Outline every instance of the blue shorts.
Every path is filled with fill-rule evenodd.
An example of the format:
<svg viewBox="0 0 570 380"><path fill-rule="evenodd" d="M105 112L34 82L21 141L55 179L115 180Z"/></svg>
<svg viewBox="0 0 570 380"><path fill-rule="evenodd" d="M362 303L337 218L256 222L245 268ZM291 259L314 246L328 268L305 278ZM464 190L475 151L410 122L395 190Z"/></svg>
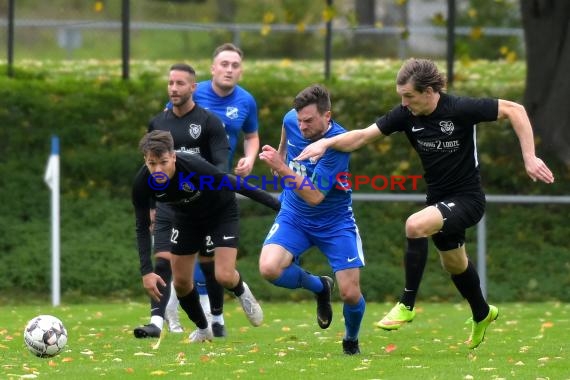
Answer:
<svg viewBox="0 0 570 380"><path fill-rule="evenodd" d="M297 216L282 210L277 216L263 244L277 244L293 254L295 262L299 262L300 256L306 251L313 246L317 247L327 258L329 264L334 272L347 269L364 267L364 257L361 240L356 223L353 217L337 221L333 224L316 227L307 225Z"/></svg>

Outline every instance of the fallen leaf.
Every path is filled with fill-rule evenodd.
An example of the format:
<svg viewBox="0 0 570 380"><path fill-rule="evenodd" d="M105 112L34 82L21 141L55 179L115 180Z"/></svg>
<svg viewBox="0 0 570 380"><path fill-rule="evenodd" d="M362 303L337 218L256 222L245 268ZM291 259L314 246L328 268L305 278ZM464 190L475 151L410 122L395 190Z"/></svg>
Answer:
<svg viewBox="0 0 570 380"><path fill-rule="evenodd" d="M394 344L388 344L385 348L385 352L389 353L396 350L397 348L398 347Z"/></svg>
<svg viewBox="0 0 570 380"><path fill-rule="evenodd" d="M142 352L138 352L133 354L135 355L133 356L154 356L154 354Z"/></svg>
<svg viewBox="0 0 570 380"><path fill-rule="evenodd" d="M545 328L551 328L555 325L551 322L546 322L541 325L541 331L542 333Z"/></svg>

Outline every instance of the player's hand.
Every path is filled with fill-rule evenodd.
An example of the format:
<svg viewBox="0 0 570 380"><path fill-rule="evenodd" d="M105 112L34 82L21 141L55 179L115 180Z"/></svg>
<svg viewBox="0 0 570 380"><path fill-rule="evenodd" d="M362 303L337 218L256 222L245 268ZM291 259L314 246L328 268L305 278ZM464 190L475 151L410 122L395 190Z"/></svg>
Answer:
<svg viewBox="0 0 570 380"><path fill-rule="evenodd" d="M525 168L527 173L532 180L535 181L539 180L545 183L554 183L554 175L544 162L539 158L534 156L529 159L525 161Z"/></svg>
<svg viewBox="0 0 570 380"><path fill-rule="evenodd" d="M234 170L235 174L242 177L246 176L250 174L253 168L254 163L254 159L252 158L246 157L242 157L238 162Z"/></svg>
<svg viewBox="0 0 570 380"><path fill-rule="evenodd" d="M167 285L163 279L158 275L154 273L150 273L142 276L143 286L151 298L156 301L159 302L162 295L158 288L158 285L164 287Z"/></svg>
<svg viewBox="0 0 570 380"><path fill-rule="evenodd" d="M313 163L319 160L324 154L327 148L327 141L323 138L308 145L298 156L293 159L299 161L308 160Z"/></svg>
<svg viewBox="0 0 570 380"><path fill-rule="evenodd" d="M266 163L270 167L271 171L274 175L278 175L278 173L282 170L284 166L287 167L278 151L274 148L268 145L264 145L260 154L259 155L260 160Z"/></svg>

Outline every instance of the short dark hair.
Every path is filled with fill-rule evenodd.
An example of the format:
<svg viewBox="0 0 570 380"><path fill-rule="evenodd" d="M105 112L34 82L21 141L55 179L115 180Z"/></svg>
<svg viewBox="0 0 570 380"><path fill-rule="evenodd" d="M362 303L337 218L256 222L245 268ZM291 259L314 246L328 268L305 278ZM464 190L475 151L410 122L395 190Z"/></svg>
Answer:
<svg viewBox="0 0 570 380"><path fill-rule="evenodd" d="M312 104L316 104L318 112L321 114L331 110L331 102L329 93L327 89L323 86L319 84L315 84L306 88L299 93L298 93L293 102L293 108L297 111L307 106Z"/></svg>
<svg viewBox="0 0 570 380"><path fill-rule="evenodd" d="M440 92L446 87L446 80L445 75L440 72L433 61L426 59L422 59L410 58L403 64L398 73L396 81L397 85L404 85L410 82L413 84L415 91L424 92L429 86L436 92Z"/></svg>
<svg viewBox="0 0 570 380"><path fill-rule="evenodd" d="M194 68L191 66L187 64L183 63L175 63L177 64L173 64L170 68L170 71L176 70L177 71L184 71L195 77L196 76L196 72Z"/></svg>
<svg viewBox="0 0 570 380"><path fill-rule="evenodd" d="M242 60L244 56L244 55L243 51L238 47L235 45L231 43L224 43L216 48L213 53L213 59L214 59L221 53L225 51L230 51L235 52L239 55Z"/></svg>
<svg viewBox="0 0 570 380"><path fill-rule="evenodd" d="M174 152L174 145L173 138L170 132L166 131L158 130L153 131L149 132L143 136L139 143L139 148L145 156L149 154L159 157L166 153Z"/></svg>

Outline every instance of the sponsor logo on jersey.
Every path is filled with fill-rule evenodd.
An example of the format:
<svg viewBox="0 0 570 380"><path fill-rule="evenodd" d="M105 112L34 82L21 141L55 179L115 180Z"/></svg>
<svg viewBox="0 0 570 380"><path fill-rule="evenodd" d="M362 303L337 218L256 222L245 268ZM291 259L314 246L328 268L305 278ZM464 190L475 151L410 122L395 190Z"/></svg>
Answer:
<svg viewBox="0 0 570 380"><path fill-rule="evenodd" d="M190 124L189 127L189 133L192 138L196 139L200 136L201 132L201 125L194 124Z"/></svg>
<svg viewBox="0 0 570 380"><path fill-rule="evenodd" d="M227 107L226 110L226 115L228 118L233 120L238 118L238 111L239 111L237 107Z"/></svg>
<svg viewBox="0 0 570 380"><path fill-rule="evenodd" d="M454 129L454 125L452 121L442 121L439 123L442 132L448 135L450 135L453 133Z"/></svg>

